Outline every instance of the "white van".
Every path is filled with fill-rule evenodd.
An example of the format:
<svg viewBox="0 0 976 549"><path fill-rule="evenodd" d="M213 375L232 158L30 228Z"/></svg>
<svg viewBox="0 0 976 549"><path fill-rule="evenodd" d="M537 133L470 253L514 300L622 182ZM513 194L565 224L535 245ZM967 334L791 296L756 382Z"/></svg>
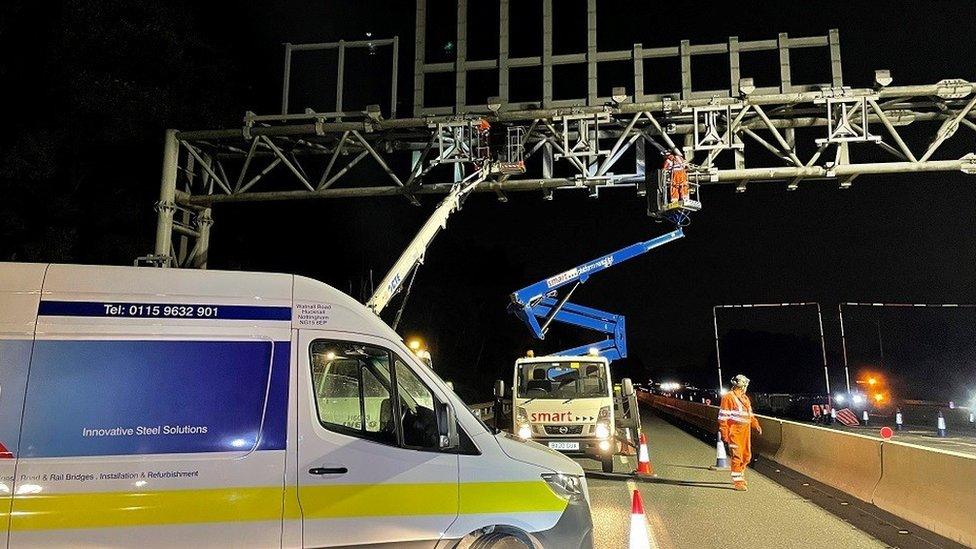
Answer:
<svg viewBox="0 0 976 549"><path fill-rule="evenodd" d="M525 440L533 440L573 457L586 457L600 461L604 472L613 472L613 456L620 450L616 437L615 406L608 359L601 356L529 356L516 360L513 384L513 432Z"/></svg>
<svg viewBox="0 0 976 549"><path fill-rule="evenodd" d="M450 547L519 539L535 547L592 547L592 527L586 483L579 465L552 450L488 430L429 368L418 362L394 331L358 302L325 284L293 275L114 267L0 263L0 514L0 537L11 547L302 547L347 546Z"/></svg>

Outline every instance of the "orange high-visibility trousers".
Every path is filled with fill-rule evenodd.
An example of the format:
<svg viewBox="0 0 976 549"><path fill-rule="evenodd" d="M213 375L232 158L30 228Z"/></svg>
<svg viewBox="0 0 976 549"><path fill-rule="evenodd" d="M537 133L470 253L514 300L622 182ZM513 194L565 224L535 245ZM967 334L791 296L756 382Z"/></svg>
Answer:
<svg viewBox="0 0 976 549"><path fill-rule="evenodd" d="M731 459L731 477L733 482L745 482L744 473L746 467L751 460L751 424L735 424L730 427L728 440Z"/></svg>

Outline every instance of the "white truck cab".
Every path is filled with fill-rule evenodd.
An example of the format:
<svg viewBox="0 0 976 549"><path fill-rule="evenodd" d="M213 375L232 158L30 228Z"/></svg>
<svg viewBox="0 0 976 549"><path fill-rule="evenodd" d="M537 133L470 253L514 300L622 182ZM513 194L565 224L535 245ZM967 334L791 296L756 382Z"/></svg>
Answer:
<svg viewBox="0 0 976 549"><path fill-rule="evenodd" d="M513 384L513 432L522 439L535 441L571 456L592 458L600 461L605 472L613 472L613 456L619 450L615 436L615 409L609 361L602 356L544 356L519 358L516 362Z"/></svg>
<svg viewBox="0 0 976 549"><path fill-rule="evenodd" d="M10 547L288 547L367 546L451 547L519 540L532 547L592 547L592 525L586 484L580 466L554 451L488 430L432 370L420 362L395 333L367 308L332 287L297 275L68 265L0 263L0 537Z"/></svg>

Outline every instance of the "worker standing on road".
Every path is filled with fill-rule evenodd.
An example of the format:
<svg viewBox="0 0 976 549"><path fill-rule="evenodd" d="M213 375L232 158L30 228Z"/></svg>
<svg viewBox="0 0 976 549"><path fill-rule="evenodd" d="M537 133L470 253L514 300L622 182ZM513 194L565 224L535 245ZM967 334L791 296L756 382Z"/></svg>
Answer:
<svg viewBox="0 0 976 549"><path fill-rule="evenodd" d="M745 468L751 459L751 429L755 428L758 434L762 434L761 426L753 414L750 398L745 394L750 380L743 375L739 374L732 379L732 390L722 397L718 419L720 433L723 441L728 445L731 455L731 476L734 488L741 491L747 490L744 474Z"/></svg>

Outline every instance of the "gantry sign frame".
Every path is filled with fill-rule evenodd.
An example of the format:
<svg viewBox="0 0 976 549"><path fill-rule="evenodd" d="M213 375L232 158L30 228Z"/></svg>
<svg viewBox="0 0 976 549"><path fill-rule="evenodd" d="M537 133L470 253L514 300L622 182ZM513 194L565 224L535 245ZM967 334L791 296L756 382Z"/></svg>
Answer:
<svg viewBox="0 0 976 549"><path fill-rule="evenodd" d="M163 266L206 267L213 205L221 203L327 198L398 196L417 204L417 195L447 193L486 153L477 129L481 119L491 122L493 132L509 130L506 151L488 151L496 160L526 159L527 173L500 172L477 186L476 192L495 192L503 202L508 192L536 191L551 199L556 189L581 189L596 197L601 189L629 188L643 194L647 173L658 166L660 150L681 153L691 165L690 177L700 185L731 184L745 192L748 182L781 181L792 191L804 180L835 181L844 189L861 175L925 172L976 172L976 153L946 154L943 144L959 132L976 131L976 85L963 79L945 79L933 84L894 86L888 70L878 70L870 87L848 87L843 81L838 31L819 37L791 37L786 34L764 40L695 44L685 39L678 46L601 51L597 48L596 0L587 0L587 51L571 54L553 54L553 0L542 0L542 52L538 56L510 57L510 0L500 0L498 57L491 59L467 58L467 0L457 0L456 58L448 63L426 61L426 0L417 0L412 117L396 117L397 61L395 54L390 83L393 99L389 112L374 104L354 112L343 112L340 93L335 112L290 112L287 104L289 72L283 82L283 112L265 115L246 114L242 125L231 128L166 132L155 252L140 261ZM692 64L703 55L728 57L729 88L698 91L692 87ZM831 82L805 85L794 82L790 52L807 48L822 50ZM647 93L645 60L671 57L680 63L681 89L668 93ZM588 96L575 99L553 99L553 67L569 64L586 65ZM740 70L742 57L762 50L778 54L779 83L761 87ZM509 102L512 69L540 66L542 97L528 102ZM599 96L598 65L622 60L633 62L632 79L624 86L613 86L611 96ZM467 76L474 71L497 71L497 93L478 105L467 103ZM453 73L456 92L454 105L426 105L427 78L438 73ZM286 44L286 71L293 51L389 46L398 51L398 38L306 45Z"/></svg>

